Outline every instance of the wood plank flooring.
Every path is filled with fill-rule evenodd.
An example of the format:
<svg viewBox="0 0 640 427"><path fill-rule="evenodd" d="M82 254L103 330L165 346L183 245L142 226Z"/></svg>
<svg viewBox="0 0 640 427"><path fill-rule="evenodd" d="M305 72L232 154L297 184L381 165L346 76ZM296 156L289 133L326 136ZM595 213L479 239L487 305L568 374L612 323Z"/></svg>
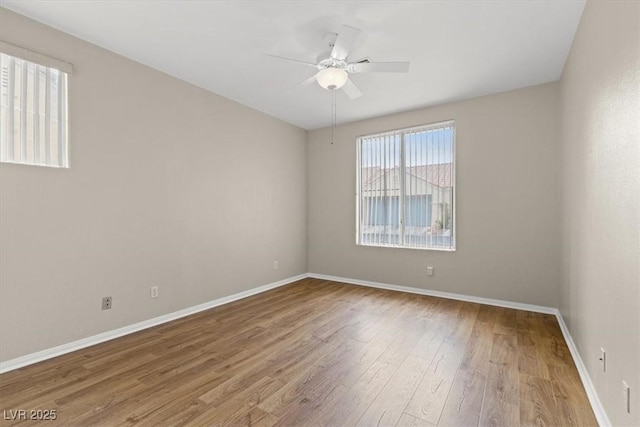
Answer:
<svg viewBox="0 0 640 427"><path fill-rule="evenodd" d="M36 421L10 419L20 410L54 410L58 418L41 422L47 425L136 425L155 426L192 425L301 426L305 425L356 426L587 426L598 425L558 325L554 316L305 278L296 283L31 366L0 375L1 425L36 425Z"/></svg>

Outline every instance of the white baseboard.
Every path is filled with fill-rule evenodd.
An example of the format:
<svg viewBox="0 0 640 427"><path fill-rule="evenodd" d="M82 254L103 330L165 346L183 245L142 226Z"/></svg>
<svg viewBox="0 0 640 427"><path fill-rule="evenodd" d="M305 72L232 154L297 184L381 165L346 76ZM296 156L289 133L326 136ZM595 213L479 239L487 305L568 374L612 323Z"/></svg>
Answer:
<svg viewBox="0 0 640 427"><path fill-rule="evenodd" d="M555 308L501 300L453 293L416 288L383 283L318 274L313 273L309 273L309 277L320 279L376 288L437 297L502 307L555 315L559 311Z"/></svg>
<svg viewBox="0 0 640 427"><path fill-rule="evenodd" d="M578 371L592 408L598 422L601 427L610 427L611 423L597 394L594 386L589 375L576 346L560 312L558 311L556 315L559 325Z"/></svg>
<svg viewBox="0 0 640 427"><path fill-rule="evenodd" d="M557 308L458 294L362 280L312 273L305 273L201 304L134 324L55 347L30 354L4 362L0 363L0 374L97 344L190 315L221 305L267 291L308 277L356 285L457 300L502 307L555 315L580 376L595 415L599 424L604 427L609 427L611 424L600 401L584 364L561 314Z"/></svg>
<svg viewBox="0 0 640 427"><path fill-rule="evenodd" d="M106 332L58 346L33 353L0 363L0 374L78 350L142 330L165 323L221 305L241 299L279 287L308 277L307 273L288 278L261 286L245 291L224 297L164 315Z"/></svg>
<svg viewBox="0 0 640 427"><path fill-rule="evenodd" d="M369 281L313 273L309 273L308 277L319 279L370 287L444 298L515 309L555 315L557 319L565 340L570 351L595 415L600 426L605 427L610 427L611 424L599 399L589 375L561 314L557 308L548 307L466 295L453 293L416 288Z"/></svg>

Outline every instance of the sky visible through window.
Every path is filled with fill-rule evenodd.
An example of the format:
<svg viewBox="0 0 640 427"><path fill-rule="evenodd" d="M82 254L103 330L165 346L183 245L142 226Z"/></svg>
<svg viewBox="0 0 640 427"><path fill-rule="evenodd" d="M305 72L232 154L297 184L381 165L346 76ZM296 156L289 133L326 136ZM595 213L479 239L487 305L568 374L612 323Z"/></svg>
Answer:
<svg viewBox="0 0 640 427"><path fill-rule="evenodd" d="M386 168L400 167L400 140L404 138L405 146L405 161L407 167L437 164L451 163L453 152L453 128L444 128L415 132L407 132L402 136L397 134L383 135L363 139L361 157L362 167L372 167L376 166Z"/></svg>

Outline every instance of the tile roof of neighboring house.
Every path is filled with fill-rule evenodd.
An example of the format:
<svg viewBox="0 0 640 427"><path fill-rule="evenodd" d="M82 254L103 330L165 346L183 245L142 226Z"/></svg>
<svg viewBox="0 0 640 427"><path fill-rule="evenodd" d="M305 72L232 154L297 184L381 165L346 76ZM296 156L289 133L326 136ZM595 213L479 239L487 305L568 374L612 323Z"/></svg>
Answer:
<svg viewBox="0 0 640 427"><path fill-rule="evenodd" d="M430 184L442 187L451 187L453 178L453 167L452 163L415 166L407 168L407 173L416 178L427 181ZM362 186L364 190L369 190L382 187L381 185L377 185L377 182L384 176L386 180L386 187L389 189L399 189L400 167L396 167L384 169L380 167L366 167L362 168Z"/></svg>

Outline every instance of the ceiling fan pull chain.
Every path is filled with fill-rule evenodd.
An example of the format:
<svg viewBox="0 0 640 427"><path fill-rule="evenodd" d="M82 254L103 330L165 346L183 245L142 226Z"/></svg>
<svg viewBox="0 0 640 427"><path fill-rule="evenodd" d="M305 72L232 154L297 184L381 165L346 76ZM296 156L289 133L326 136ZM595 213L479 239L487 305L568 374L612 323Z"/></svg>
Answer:
<svg viewBox="0 0 640 427"><path fill-rule="evenodd" d="M335 144L334 143L334 134L336 123L336 99L335 90L331 90L331 115L332 113L331 120L331 145Z"/></svg>

